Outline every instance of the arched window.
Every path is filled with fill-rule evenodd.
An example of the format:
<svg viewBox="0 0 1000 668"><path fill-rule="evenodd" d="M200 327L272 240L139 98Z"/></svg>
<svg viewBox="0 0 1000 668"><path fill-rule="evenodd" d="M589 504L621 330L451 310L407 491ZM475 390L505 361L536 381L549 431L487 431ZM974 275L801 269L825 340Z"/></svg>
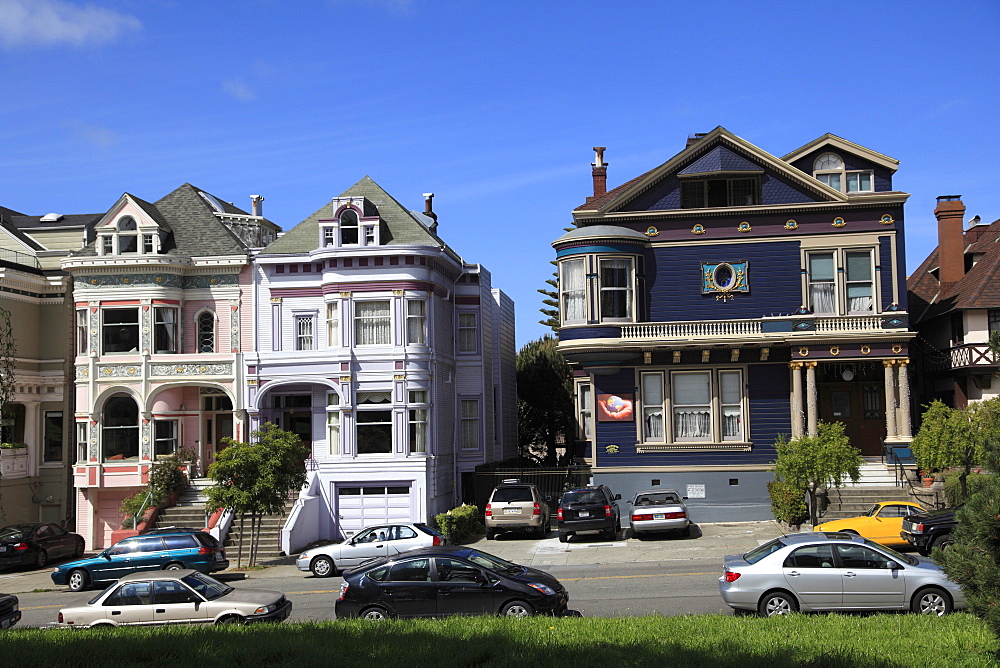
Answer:
<svg viewBox="0 0 1000 668"><path fill-rule="evenodd" d="M129 394L119 393L110 397L104 406L102 420L102 441L104 461L135 460L139 458L139 413L138 406L133 398Z"/></svg>
<svg viewBox="0 0 1000 668"><path fill-rule="evenodd" d="M215 314L211 311L204 311L197 317L197 351L200 353L214 353L216 344L215 341Z"/></svg>
<svg viewBox="0 0 1000 668"><path fill-rule="evenodd" d="M815 160L814 167L814 171L835 170L844 170L844 164L841 158L835 154L831 153L824 153Z"/></svg>
<svg viewBox="0 0 1000 668"><path fill-rule="evenodd" d="M138 238L137 227L135 219L130 216L125 216L119 220L117 224L118 234L118 250L119 254L138 252Z"/></svg>
<svg viewBox="0 0 1000 668"><path fill-rule="evenodd" d="M357 213L351 209L346 209L340 217L341 245L357 245L359 242L359 221Z"/></svg>

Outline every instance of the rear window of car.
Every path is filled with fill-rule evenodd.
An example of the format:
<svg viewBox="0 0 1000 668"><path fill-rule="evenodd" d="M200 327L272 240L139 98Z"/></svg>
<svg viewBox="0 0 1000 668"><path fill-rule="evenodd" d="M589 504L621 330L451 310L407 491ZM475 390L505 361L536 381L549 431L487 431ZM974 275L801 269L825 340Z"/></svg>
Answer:
<svg viewBox="0 0 1000 668"><path fill-rule="evenodd" d="M442 536L441 533L424 524L418 523L413 525L415 527L425 534L432 536Z"/></svg>
<svg viewBox="0 0 1000 668"><path fill-rule="evenodd" d="M785 547L785 544L779 539L774 539L744 554L742 559L751 564L756 563L770 554Z"/></svg>
<svg viewBox="0 0 1000 668"><path fill-rule="evenodd" d="M561 504L590 503L601 504L605 502L604 496L598 490L578 490L564 493L560 501Z"/></svg>
<svg viewBox="0 0 1000 668"><path fill-rule="evenodd" d="M491 501L498 503L525 502L529 502L533 501L532 490L528 487L502 487L496 489L493 494Z"/></svg>
<svg viewBox="0 0 1000 668"><path fill-rule="evenodd" d="M203 532L196 532L198 533L189 534L192 536L202 544L211 548L215 548L219 546L219 542L213 535Z"/></svg>
<svg viewBox="0 0 1000 668"><path fill-rule="evenodd" d="M192 534L185 535L173 535L163 536L162 539L166 549L174 549L195 548L199 546L196 540Z"/></svg>

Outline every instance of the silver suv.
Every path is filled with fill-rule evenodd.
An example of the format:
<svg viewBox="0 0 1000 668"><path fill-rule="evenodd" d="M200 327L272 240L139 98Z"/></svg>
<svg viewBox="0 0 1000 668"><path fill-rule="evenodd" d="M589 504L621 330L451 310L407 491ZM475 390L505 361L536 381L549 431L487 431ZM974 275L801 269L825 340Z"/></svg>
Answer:
<svg viewBox="0 0 1000 668"><path fill-rule="evenodd" d="M549 497L544 497L535 485L513 481L504 481L494 489L485 509L486 539L493 540L498 532L517 530L529 530L542 539L548 534L551 528L551 519L548 503Z"/></svg>

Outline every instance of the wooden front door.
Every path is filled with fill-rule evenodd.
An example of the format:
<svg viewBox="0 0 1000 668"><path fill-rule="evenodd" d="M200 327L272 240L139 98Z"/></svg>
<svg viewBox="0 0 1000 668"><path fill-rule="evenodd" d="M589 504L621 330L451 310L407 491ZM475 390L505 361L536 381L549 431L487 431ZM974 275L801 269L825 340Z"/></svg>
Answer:
<svg viewBox="0 0 1000 668"><path fill-rule="evenodd" d="M885 423L883 387L874 383L853 381L847 382L820 384L819 389L820 419L825 422L842 422L851 443L860 450L863 456L878 456L882 454L882 446L885 435Z"/></svg>

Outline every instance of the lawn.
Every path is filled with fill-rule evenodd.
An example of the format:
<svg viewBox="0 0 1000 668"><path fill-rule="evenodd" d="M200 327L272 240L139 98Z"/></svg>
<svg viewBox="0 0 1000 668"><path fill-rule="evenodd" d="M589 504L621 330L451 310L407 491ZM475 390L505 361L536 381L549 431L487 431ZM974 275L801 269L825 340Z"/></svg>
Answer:
<svg viewBox="0 0 1000 668"><path fill-rule="evenodd" d="M259 625L250 627L77 630L13 629L0 636L0 650L14 665L93 666L172 665L243 666L247 665L330 666L517 666L569 667L594 666L738 666L742 668L880 666L890 667L967 666L995 666L998 643L980 620L962 613L940 618L902 614L856 615L803 615L766 619L720 615L626 618L540 618L513 620L486 617L405 621Z"/></svg>

